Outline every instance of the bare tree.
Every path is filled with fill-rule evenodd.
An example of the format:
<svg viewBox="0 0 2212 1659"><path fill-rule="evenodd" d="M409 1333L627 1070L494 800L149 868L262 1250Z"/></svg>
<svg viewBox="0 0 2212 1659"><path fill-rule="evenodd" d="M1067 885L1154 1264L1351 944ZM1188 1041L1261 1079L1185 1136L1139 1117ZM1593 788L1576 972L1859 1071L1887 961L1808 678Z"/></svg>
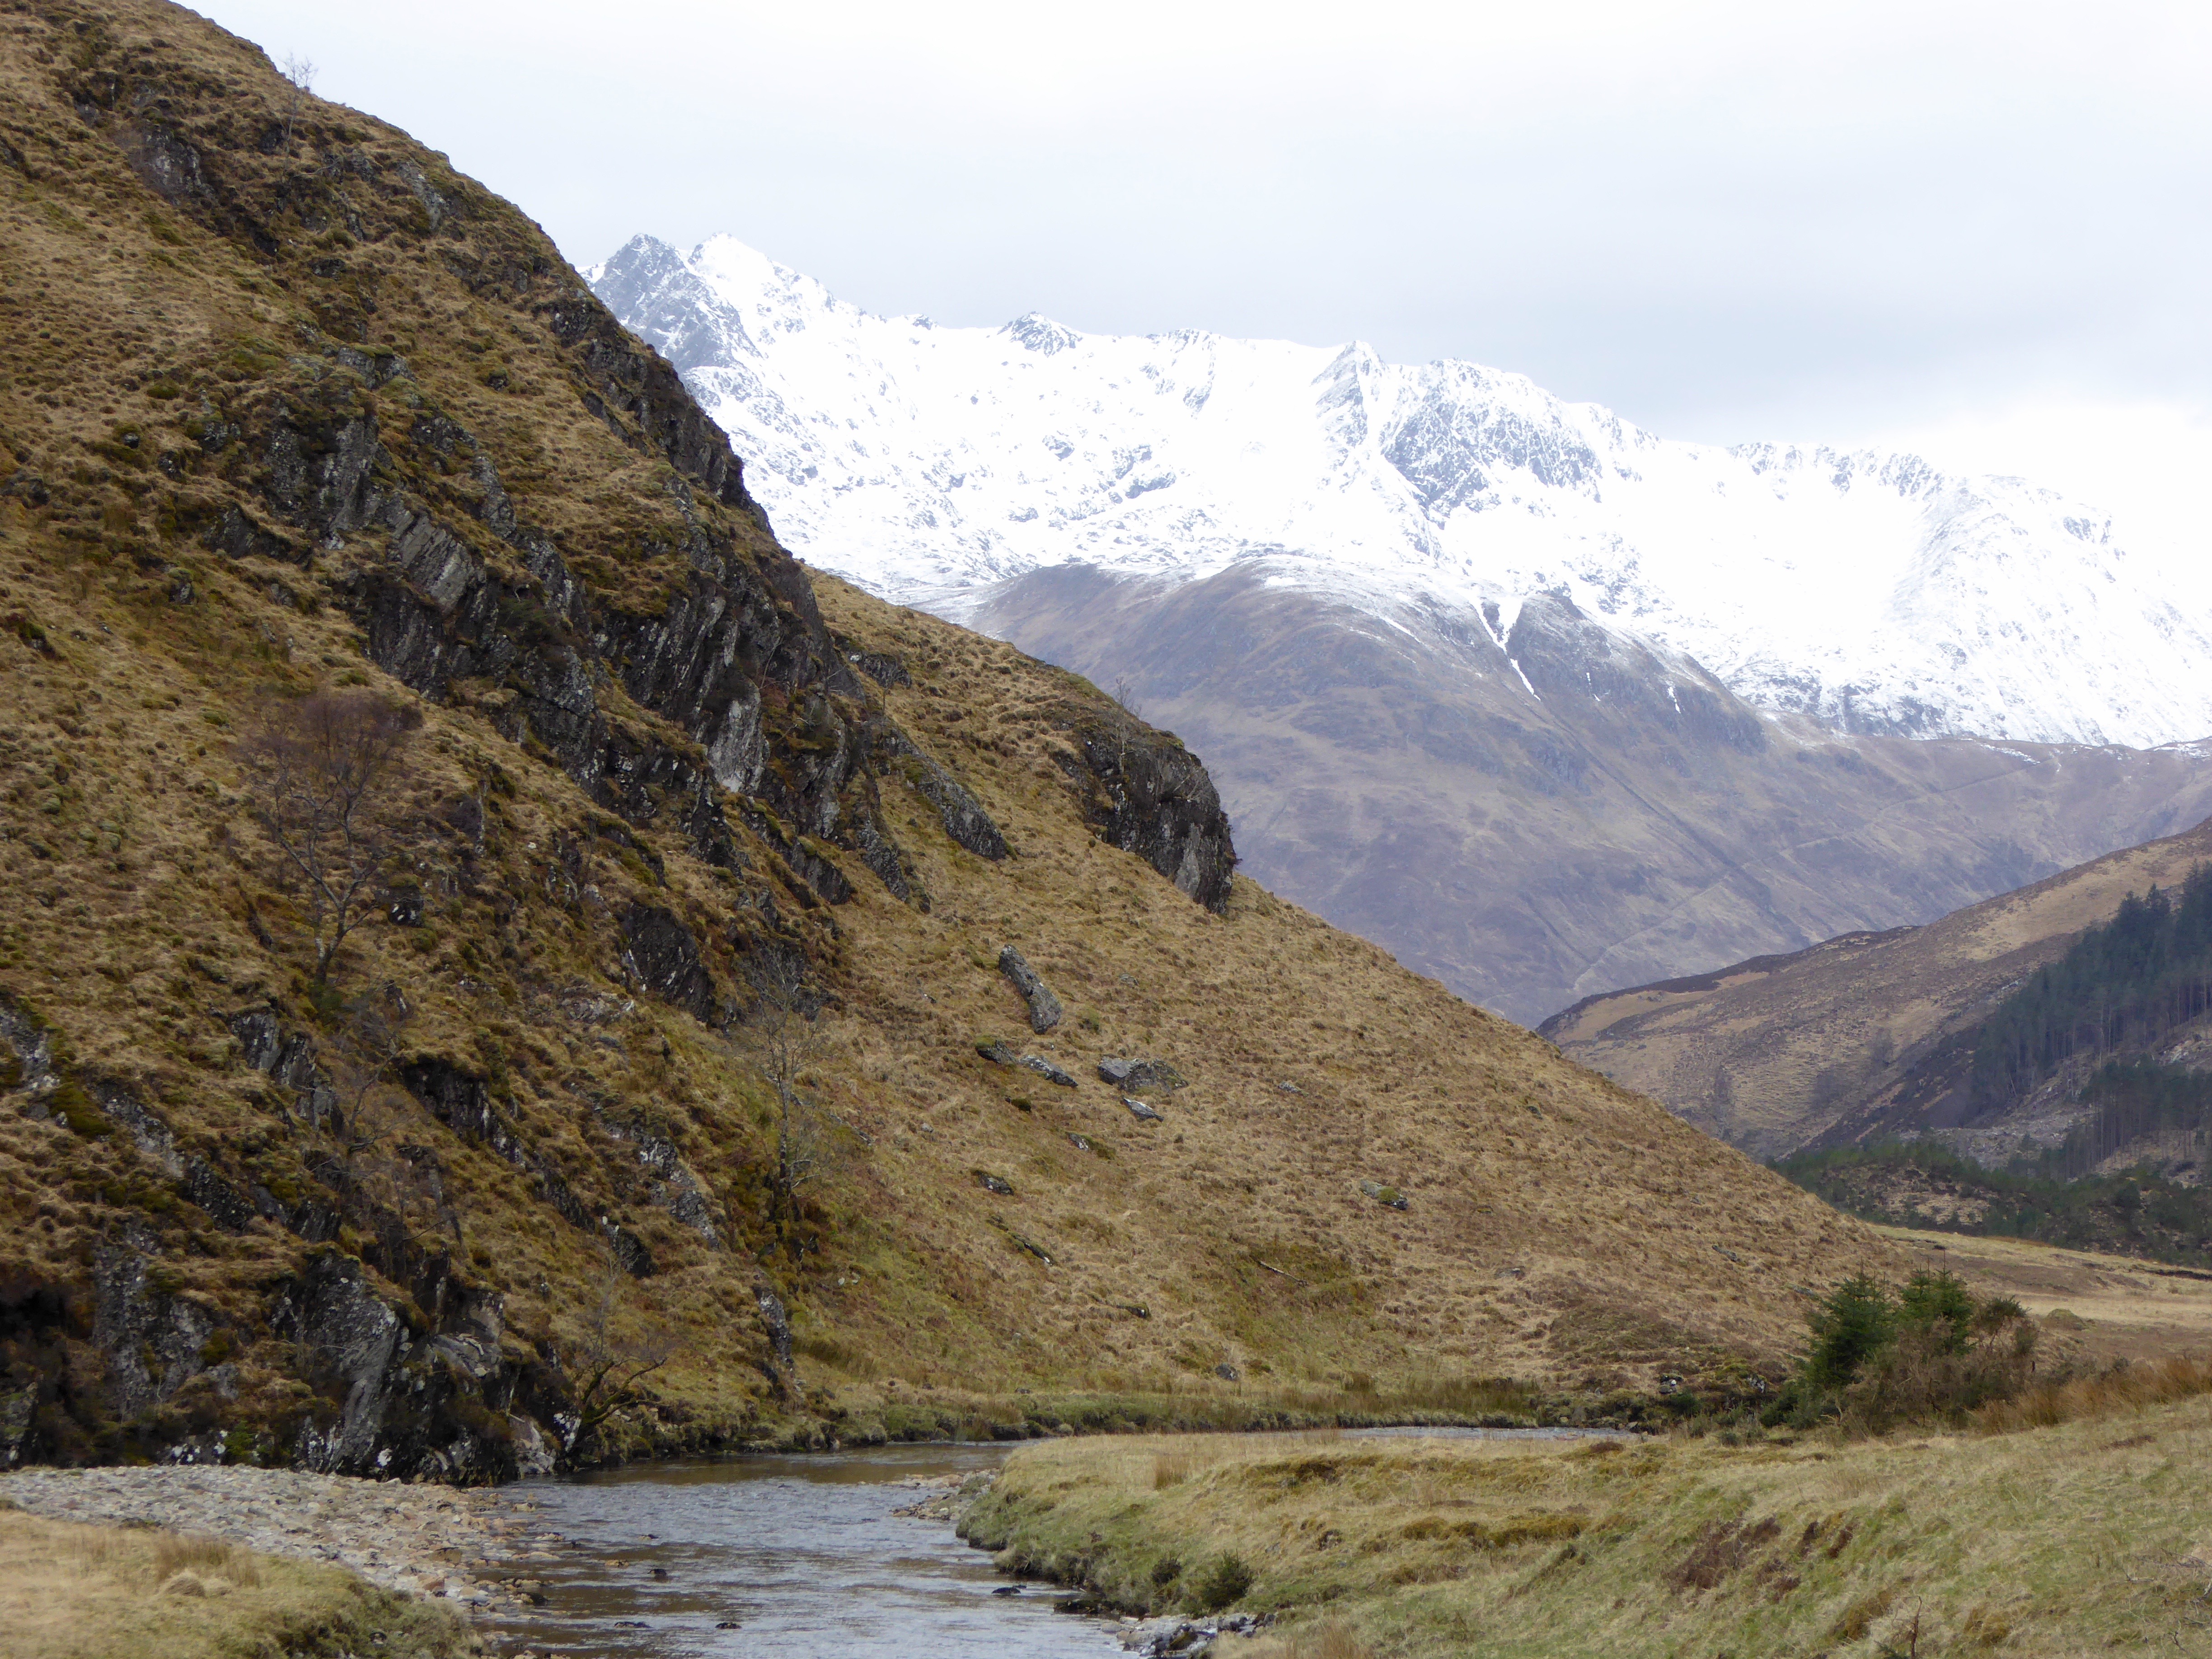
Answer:
<svg viewBox="0 0 2212 1659"><path fill-rule="evenodd" d="M316 987L326 984L336 955L348 935L373 913L381 865L393 850L392 818L385 809L383 787L422 718L416 710L392 705L370 691L325 689L292 703L271 708L239 750L250 780L252 811L277 850L279 864L295 885L304 890L313 931Z"/></svg>
<svg viewBox="0 0 2212 1659"><path fill-rule="evenodd" d="M290 154L294 127L304 98L311 93L317 67L313 61L298 53L288 54L279 70L293 88L286 116L283 135L283 143L287 154Z"/></svg>
<svg viewBox="0 0 2212 1659"><path fill-rule="evenodd" d="M774 1116L769 1179L769 1225L784 1237L798 1218L799 1194L819 1176L830 1144L825 1117L801 1079L822 1058L824 1044L815 1016L819 1004L808 992L801 961L774 958L763 964L753 975L757 996L735 1034L751 1066L770 1091Z"/></svg>
<svg viewBox="0 0 2212 1659"><path fill-rule="evenodd" d="M607 1236L599 1238L599 1294L576 1340L558 1346L562 1363L575 1392L569 1421L564 1424L568 1450L583 1443L615 1414L641 1402L640 1383L675 1358L680 1346L664 1328L651 1327L640 1335L618 1334L614 1316L629 1282Z"/></svg>
<svg viewBox="0 0 2212 1659"><path fill-rule="evenodd" d="M1109 690L1109 696L1131 716L1139 720L1143 720L1143 704L1133 678L1123 673L1115 679Z"/></svg>

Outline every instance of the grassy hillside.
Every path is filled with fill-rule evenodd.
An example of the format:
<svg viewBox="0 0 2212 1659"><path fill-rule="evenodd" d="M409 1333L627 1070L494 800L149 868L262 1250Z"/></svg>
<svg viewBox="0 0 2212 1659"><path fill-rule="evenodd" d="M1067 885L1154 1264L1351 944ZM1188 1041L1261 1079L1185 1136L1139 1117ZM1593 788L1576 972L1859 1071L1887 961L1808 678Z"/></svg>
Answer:
<svg viewBox="0 0 2212 1659"><path fill-rule="evenodd" d="M2058 1142L2087 1109L2004 1090L2002 1102L1974 1089L1975 1048L1981 1024L1998 1003L2063 962L2084 930L2113 921L2129 896L2177 887L2212 855L2212 824L2115 853L1919 927L1840 937L1792 955L1758 958L1711 974L1595 996L1548 1020L1541 1029L1573 1056L1664 1101L1688 1120L1762 1156L1780 1156L1827 1137L1855 1139L1973 1125L1988 1132L1978 1151L2010 1156L2025 1131L2045 1143Z"/></svg>
<svg viewBox="0 0 2212 1659"><path fill-rule="evenodd" d="M1203 768L1075 678L804 572L771 539L729 452L665 364L622 333L525 217L373 118L297 94L255 50L171 5L112 0L0 9L0 1436L13 1457L197 1454L474 1478L612 1446L926 1431L954 1421L1243 1420L1276 1409L1371 1413L1405 1400L1480 1407L1487 1376L1589 1393L1778 1363L1804 1296L1885 1248L1764 1169L1238 878ZM359 798L347 936L284 848L307 810L278 784L330 725L389 708L389 761ZM1109 1056L1158 1060L1184 1080L1135 1114L1096 1069ZM1042 1034L998 964L1012 945L1065 1005Z"/></svg>

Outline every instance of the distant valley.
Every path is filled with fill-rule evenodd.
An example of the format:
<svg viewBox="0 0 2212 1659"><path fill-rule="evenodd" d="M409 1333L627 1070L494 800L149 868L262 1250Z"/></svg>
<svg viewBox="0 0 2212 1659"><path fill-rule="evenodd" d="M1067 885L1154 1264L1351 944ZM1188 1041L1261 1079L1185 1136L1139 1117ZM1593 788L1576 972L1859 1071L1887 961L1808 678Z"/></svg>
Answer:
<svg viewBox="0 0 2212 1659"><path fill-rule="evenodd" d="M2212 645L2186 592L2116 544L2101 514L2016 479L1950 478L1910 456L1674 444L1474 364L1394 368L1358 345L1340 351L1186 333L1142 339L1085 336L1034 316L990 331L870 316L726 237L686 255L642 236L588 275L615 313L665 356L749 459L748 479L794 551L879 593L977 626L1117 690L1204 755L1231 814L1247 871L1484 1005L1531 1024L1585 996L1861 932L1914 924L2212 815Z"/></svg>

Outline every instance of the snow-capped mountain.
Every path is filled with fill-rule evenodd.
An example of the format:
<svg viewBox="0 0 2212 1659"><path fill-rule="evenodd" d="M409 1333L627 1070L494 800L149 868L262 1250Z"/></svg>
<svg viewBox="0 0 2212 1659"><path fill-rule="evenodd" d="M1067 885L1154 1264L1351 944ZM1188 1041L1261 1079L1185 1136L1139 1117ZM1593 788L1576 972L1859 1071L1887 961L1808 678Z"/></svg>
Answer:
<svg viewBox="0 0 2212 1659"><path fill-rule="evenodd" d="M2148 746L2212 734L2212 606L2116 543L2106 515L2015 478L1948 477L1911 456L1756 445L1729 449L1660 440L1595 405L1562 402L1522 377L1458 362L1392 366L1362 344L1326 349L1189 332L1142 337L1084 335L1033 314L991 330L868 314L726 236L685 253L641 236L588 275L602 300L674 363L732 439L782 540L811 562L890 596L959 617L991 586L1041 568L1079 564L1170 585L1205 580L1237 564L1388 621L1406 605L1462 615L1502 647L1528 597L1550 592L1623 635L1696 659L1748 703L1849 732Z"/></svg>

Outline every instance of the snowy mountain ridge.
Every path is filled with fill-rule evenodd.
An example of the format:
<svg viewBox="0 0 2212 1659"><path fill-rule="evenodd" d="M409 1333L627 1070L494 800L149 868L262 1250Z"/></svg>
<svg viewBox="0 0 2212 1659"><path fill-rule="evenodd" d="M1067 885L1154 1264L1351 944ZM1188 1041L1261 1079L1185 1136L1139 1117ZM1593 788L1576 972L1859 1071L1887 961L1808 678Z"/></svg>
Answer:
<svg viewBox="0 0 2212 1659"><path fill-rule="evenodd" d="M1388 628L1404 606L1462 614L1503 646L1527 597L1550 592L1627 637L1694 659L1747 702L1852 732L2148 746L2212 735L2212 610L2170 574L2120 548L2106 516L2018 478L1948 477L1913 456L1756 444L1730 449L1658 439L1597 405L1558 400L1524 377L1456 361L1394 366L1362 343L1323 349L1188 331L1145 337L1085 335L1032 313L996 329L936 327L925 318L873 316L726 235L685 253L641 235L587 276L618 317L671 360L744 457L748 483L794 552L870 589L959 619L994 586L1040 568L1079 563L1166 585L1202 580L1235 564L1362 608Z"/></svg>

